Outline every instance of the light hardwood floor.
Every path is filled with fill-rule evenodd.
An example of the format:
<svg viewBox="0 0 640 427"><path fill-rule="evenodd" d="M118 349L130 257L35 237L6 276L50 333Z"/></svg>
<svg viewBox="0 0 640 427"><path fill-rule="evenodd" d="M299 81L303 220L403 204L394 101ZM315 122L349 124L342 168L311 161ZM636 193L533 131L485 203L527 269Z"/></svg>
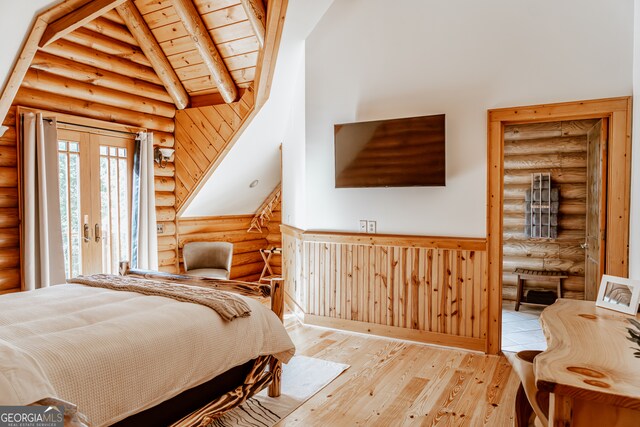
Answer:
<svg viewBox="0 0 640 427"><path fill-rule="evenodd" d="M502 356L489 356L479 353L453 350L408 342L302 325L290 314L285 323L297 349L297 354L324 359L351 365L349 369L281 422L277 426L455 426L513 426L514 402L519 382L508 361Z"/></svg>

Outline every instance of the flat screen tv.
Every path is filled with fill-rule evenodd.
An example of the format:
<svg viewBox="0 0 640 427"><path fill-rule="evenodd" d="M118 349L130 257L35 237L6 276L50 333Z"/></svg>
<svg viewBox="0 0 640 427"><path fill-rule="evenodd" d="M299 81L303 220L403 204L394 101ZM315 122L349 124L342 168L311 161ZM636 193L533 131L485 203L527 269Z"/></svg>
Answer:
<svg viewBox="0 0 640 427"><path fill-rule="evenodd" d="M435 186L444 186L446 177L445 158L445 114L438 115L342 124L335 125L335 188L388 187Z"/></svg>

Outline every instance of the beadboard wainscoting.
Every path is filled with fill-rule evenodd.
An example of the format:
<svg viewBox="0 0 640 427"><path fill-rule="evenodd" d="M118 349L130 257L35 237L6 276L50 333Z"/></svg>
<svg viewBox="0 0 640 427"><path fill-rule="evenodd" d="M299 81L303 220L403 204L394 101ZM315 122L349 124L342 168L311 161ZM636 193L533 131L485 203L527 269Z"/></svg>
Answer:
<svg viewBox="0 0 640 427"><path fill-rule="evenodd" d="M485 351L487 328L487 258L486 239L356 234L304 231L283 225L283 264L286 298L307 324L329 327L481 351Z"/></svg>

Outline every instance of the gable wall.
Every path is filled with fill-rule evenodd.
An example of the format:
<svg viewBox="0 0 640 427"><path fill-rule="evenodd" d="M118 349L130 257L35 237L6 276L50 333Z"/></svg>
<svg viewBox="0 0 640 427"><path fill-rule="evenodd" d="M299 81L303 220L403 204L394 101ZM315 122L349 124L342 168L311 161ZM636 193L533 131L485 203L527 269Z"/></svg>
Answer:
<svg viewBox="0 0 640 427"><path fill-rule="evenodd" d="M109 14L110 19L98 18L100 26L93 23L53 43L37 53L16 97L12 108L5 121L10 128L0 140L0 251L6 252L0 261L0 292L18 291L20 287L19 252L18 191L16 116L16 106L20 106L145 128L154 133L154 144L174 148L175 108L169 96L137 46L127 29L118 20L117 15ZM172 159L165 168L155 167L156 185L156 210L158 222L164 224L164 232L158 236L160 270L168 272L177 272L177 259L175 199L175 166Z"/></svg>

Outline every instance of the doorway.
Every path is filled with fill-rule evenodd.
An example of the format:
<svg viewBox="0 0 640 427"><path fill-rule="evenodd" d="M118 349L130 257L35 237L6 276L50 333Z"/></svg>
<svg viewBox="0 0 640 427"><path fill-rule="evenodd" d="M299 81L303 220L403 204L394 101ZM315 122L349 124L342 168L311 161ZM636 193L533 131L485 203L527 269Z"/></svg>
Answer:
<svg viewBox="0 0 640 427"><path fill-rule="evenodd" d="M58 140L59 191L66 278L99 273L117 274L119 260L130 259L131 181L133 166L134 136L130 134L111 132L104 130L96 130L70 125L58 125Z"/></svg>
<svg viewBox="0 0 640 427"><path fill-rule="evenodd" d="M543 308L559 298L584 299L594 300L604 264L604 230L606 222L606 194L602 189L606 187L606 145L608 132L606 119L587 119L505 125L504 133L503 189L502 282L503 311L502 316L502 350L516 352L522 350L546 350L546 343L538 318Z"/></svg>
<svg viewBox="0 0 640 427"><path fill-rule="evenodd" d="M631 97L605 99L490 110L488 116L488 222L487 234L488 254L488 277L489 293L487 307L488 324L486 349L488 353L497 354L501 351L503 271L503 227L505 218L503 190L505 190L504 169L505 142L504 135L506 126L563 121L597 120L606 119L606 158L601 158L602 165L607 165L599 172L606 177L606 184L602 183L600 200L604 200L601 207L607 214L599 219L604 222L605 239L598 237L604 244L597 250L601 252L598 269L605 273L626 277L628 273L629 207L630 196L631 108Z"/></svg>

